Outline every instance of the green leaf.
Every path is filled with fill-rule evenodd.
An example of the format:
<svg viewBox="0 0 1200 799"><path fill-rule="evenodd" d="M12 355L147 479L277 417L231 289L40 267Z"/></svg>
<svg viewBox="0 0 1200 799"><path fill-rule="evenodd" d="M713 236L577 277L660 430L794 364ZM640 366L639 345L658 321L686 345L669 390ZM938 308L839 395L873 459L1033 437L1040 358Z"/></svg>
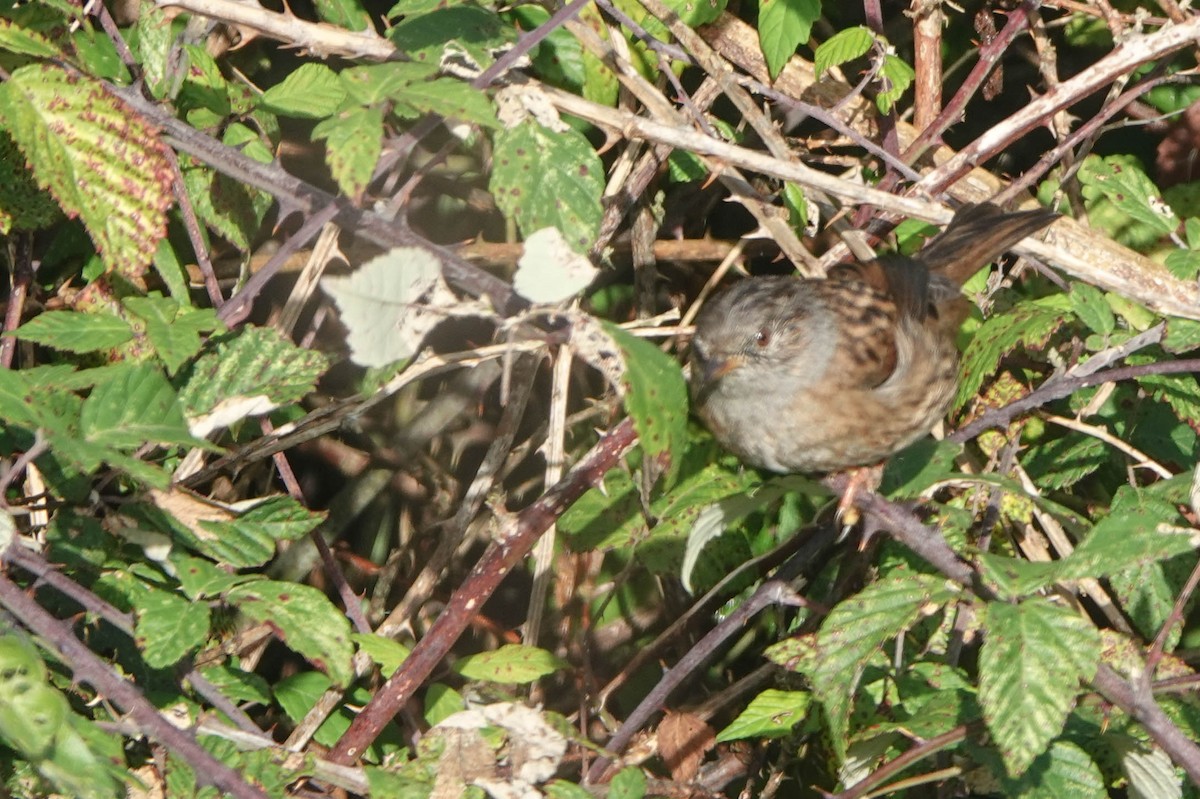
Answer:
<svg viewBox="0 0 1200 799"><path fill-rule="evenodd" d="M7 335L13 336L65 351L81 353L112 349L133 339L134 334L127 322L120 318L107 312L87 313L72 311L49 311L40 314Z"/></svg>
<svg viewBox="0 0 1200 799"><path fill-rule="evenodd" d="M914 69L901 59L891 54L886 54L883 58L883 63L879 73L883 86L876 96L876 105L882 113L886 114L890 112L893 105L904 93L916 77Z"/></svg>
<svg viewBox="0 0 1200 799"><path fill-rule="evenodd" d="M333 115L346 99L346 89L336 73L325 65L311 62L301 65L287 75L282 82L266 90L259 103L276 113L294 117L323 118Z"/></svg>
<svg viewBox="0 0 1200 799"><path fill-rule="evenodd" d="M1045 443L1032 446L1019 456L1024 468L1042 489L1059 490L1072 486L1097 470L1108 460L1107 446L1100 440L1091 436L1073 433Z"/></svg>
<svg viewBox="0 0 1200 799"><path fill-rule="evenodd" d="M397 669L409 655L412 650L397 641L377 634L368 634L356 633L351 636L353 641L357 644L360 650L368 655L372 661L378 665L384 675L389 675Z"/></svg>
<svg viewBox="0 0 1200 799"><path fill-rule="evenodd" d="M195 436L203 436L253 414L261 414L285 404L298 401L312 391L316 381L327 367L328 361L321 353L297 347L272 328L248 327L220 342L213 352L203 356L187 371L179 398Z"/></svg>
<svg viewBox="0 0 1200 799"><path fill-rule="evenodd" d="M171 592L149 588L138 597L135 627L135 640L142 652L147 665L153 668L165 668L175 664L190 653L199 649L206 641L210 628L209 608L206 604L194 602Z"/></svg>
<svg viewBox="0 0 1200 799"><path fill-rule="evenodd" d="M1066 314L1070 309L1070 301L1061 294L1021 303L1008 312L988 320L981 325L968 345L963 356L962 372L954 405L959 408L975 395L986 379L997 373L1001 359L1019 345L1036 349L1046 344L1052 334L1066 322Z"/></svg>
<svg viewBox="0 0 1200 799"><path fill-rule="evenodd" d="M854 26L838 32L820 44L814 52L814 72L818 78L833 66L840 66L868 53L876 39L869 29L863 26Z"/></svg>
<svg viewBox="0 0 1200 799"><path fill-rule="evenodd" d="M172 174L163 143L141 117L94 80L44 63L17 68L0 87L0 121L26 156L39 185L50 192L69 216L79 216L108 268L129 275L139 275L152 258L166 231L166 211L172 203Z"/></svg>
<svg viewBox="0 0 1200 799"><path fill-rule="evenodd" d="M1075 580L1087 577L1102 577L1149 563L1168 559L1191 551L1200 545L1200 538L1187 532L1161 531L1158 526L1176 520L1177 512L1167 503L1162 503L1161 515L1143 511L1126 512L1115 511L1096 525L1071 554L1058 562L1062 571L1061 580Z"/></svg>
<svg viewBox="0 0 1200 799"><path fill-rule="evenodd" d="M557 227L571 246L580 252L586 252L595 239L602 214L601 197L604 184L604 168L592 146L583 135L573 130L553 132L532 121L527 121L513 128L501 131L495 136L494 167L489 186L501 211L516 221L525 237L545 227Z"/></svg>
<svg viewBox="0 0 1200 799"><path fill-rule="evenodd" d="M206 559L192 556L179 549L173 549L168 559L174 569L174 573L180 582L180 588L184 595L193 600L203 600L217 597L237 585L262 578L258 575L231 573Z"/></svg>
<svg viewBox="0 0 1200 799"><path fill-rule="evenodd" d="M682 453L686 447L688 395L679 364L648 341L636 337L609 322L603 325L620 348L625 362L623 401L638 433L639 441L645 455L665 467L665 488L673 485Z"/></svg>
<svg viewBox="0 0 1200 799"><path fill-rule="evenodd" d="M1180 420L1196 431L1200 432L1200 385L1192 373L1181 374L1149 374L1137 378L1137 382L1155 399L1166 403ZM1151 362L1152 358L1148 356L1132 355L1127 360L1128 365L1136 365Z"/></svg>
<svg viewBox="0 0 1200 799"><path fill-rule="evenodd" d="M144 323L146 337L172 374L200 350L202 344L201 333L222 329L223 325L213 310L184 308L173 299L153 295L145 297L127 297L122 303L126 309Z"/></svg>
<svg viewBox="0 0 1200 799"><path fill-rule="evenodd" d="M1020 777L1003 779L1003 795L1015 799L1061 799L1066 796L1075 799L1108 799L1111 795L1107 789L1107 781L1091 755L1075 743L1068 741L1055 741Z"/></svg>
<svg viewBox="0 0 1200 799"><path fill-rule="evenodd" d="M441 683L432 683L425 691L424 713L423 717L426 723L432 727L466 708L466 703L464 699L457 691Z"/></svg>
<svg viewBox="0 0 1200 799"><path fill-rule="evenodd" d="M465 678L507 684L523 684L532 682L566 667L566 663L554 655L539 648L515 644L509 644L496 649L461 658L455 663L455 670Z"/></svg>
<svg viewBox="0 0 1200 799"><path fill-rule="evenodd" d="M1178 318L1169 318L1167 322L1167 326L1162 346L1167 351L1174 354L1179 354L1200 348L1200 322L1193 320Z"/></svg>
<svg viewBox="0 0 1200 799"><path fill-rule="evenodd" d="M402 90L390 95L396 100L422 113L434 113L449 119L476 124L492 128L500 127L491 102L486 93L462 81L449 78L440 78L435 80L409 83Z"/></svg>
<svg viewBox="0 0 1200 799"><path fill-rule="evenodd" d="M290 648L324 671L337 686L347 685L354 675L351 665L353 646L350 640L350 626L344 614L337 610L323 593L309 586L288 582L260 581L234 588L226 596L227 602L254 621L266 622L278 629L281 640Z"/></svg>
<svg viewBox="0 0 1200 799"><path fill-rule="evenodd" d="M341 28L352 31L363 31L371 28L372 20L358 0L315 0L314 7L319 17L322 21Z"/></svg>
<svg viewBox="0 0 1200 799"><path fill-rule="evenodd" d="M808 41L813 23L821 16L821 0L762 0L759 5L758 24L760 43L772 80L776 78L800 45Z"/></svg>
<svg viewBox="0 0 1200 799"><path fill-rule="evenodd" d="M928 613L930 608L942 605L954 598L955 592L944 580L934 576L908 573L898 570L836 606L822 624L818 637L820 657L810 675L815 693L824 706L831 727L832 743L839 755L844 757L850 705L859 677L868 660L875 655L883 644L906 630Z"/></svg>
<svg viewBox="0 0 1200 799"><path fill-rule="evenodd" d="M516 32L492 12L468 3L448 6L422 14L399 10L410 15L388 32L388 37L398 49L415 63L440 64L445 55L461 55L479 69L489 67L495 58L492 54L515 39Z"/></svg>
<svg viewBox="0 0 1200 799"><path fill-rule="evenodd" d="M771 738L785 736L806 717L812 696L807 692L767 689L754 698L738 717L715 738L718 743L747 738Z"/></svg>
<svg viewBox="0 0 1200 799"><path fill-rule="evenodd" d="M0 19L0 49L14 53L41 59L64 58L60 48L42 34L36 31L21 27L13 21L8 19Z"/></svg>
<svg viewBox="0 0 1200 799"><path fill-rule="evenodd" d="M198 537L198 543L201 551L236 568L243 568L262 565L274 555L277 542L295 540L308 534L324 521L325 514L307 510L291 497L278 496L259 503L230 522L199 519L200 527L213 535Z"/></svg>
<svg viewBox="0 0 1200 799"><path fill-rule="evenodd" d="M38 186L31 171L26 166L25 159L7 131L0 130L0 233L7 234L13 230L41 230L62 219L62 211L50 195Z"/></svg>
<svg viewBox="0 0 1200 799"><path fill-rule="evenodd" d="M1082 186L1097 189L1123 213L1134 220L1143 224L1160 236L1172 234L1181 224L1173 211L1162 200L1158 189L1141 168L1127 156L1099 157L1090 155L1084 162L1078 173L1078 178Z"/></svg>
<svg viewBox="0 0 1200 799"><path fill-rule="evenodd" d="M200 669L200 674L211 683L224 695L235 702L242 703L250 702L263 705L269 704L271 700L271 689L266 680L259 676L227 664Z"/></svg>
<svg viewBox="0 0 1200 799"><path fill-rule="evenodd" d="M608 799L642 799L646 792L646 781L645 776L637 766L631 766L623 769L614 776L608 787Z"/></svg>
<svg viewBox="0 0 1200 799"><path fill-rule="evenodd" d="M1069 298L1072 304L1074 313L1094 332L1104 335L1110 334L1116 330L1116 320L1111 308L1101 291L1086 283L1075 282L1071 287Z"/></svg>
<svg viewBox="0 0 1200 799"><path fill-rule="evenodd" d="M97 385L81 407L80 428L89 443L116 449L135 449L147 443L193 445L202 445L189 432L175 392L162 373L148 364L135 364L113 371L114 377Z"/></svg>
<svg viewBox="0 0 1200 799"><path fill-rule="evenodd" d="M979 696L985 718L1010 774L1022 774L1059 733L1080 690L1080 681L1091 680L1099 663L1100 639L1098 632L1075 612L1042 598L1032 598L1016 606L999 602L988 603L984 617L985 636L980 657Z"/></svg>
<svg viewBox="0 0 1200 799"><path fill-rule="evenodd" d="M383 113L379 107L355 107L324 120L314 128L312 135L315 140L326 139L326 159L332 174L342 192L353 198L359 198L370 180L382 149Z"/></svg>
<svg viewBox="0 0 1200 799"><path fill-rule="evenodd" d="M946 479L955 471L953 464L963 449L963 445L948 441L927 438L911 445L889 459L885 467L884 477L879 490L885 496L895 499L917 498L928 488L936 483Z"/></svg>
<svg viewBox="0 0 1200 799"><path fill-rule="evenodd" d="M395 97L403 93L410 84L430 78L437 72L436 66L410 62L388 62L381 64L375 64L352 67L341 72L340 77L350 99L366 107Z"/></svg>

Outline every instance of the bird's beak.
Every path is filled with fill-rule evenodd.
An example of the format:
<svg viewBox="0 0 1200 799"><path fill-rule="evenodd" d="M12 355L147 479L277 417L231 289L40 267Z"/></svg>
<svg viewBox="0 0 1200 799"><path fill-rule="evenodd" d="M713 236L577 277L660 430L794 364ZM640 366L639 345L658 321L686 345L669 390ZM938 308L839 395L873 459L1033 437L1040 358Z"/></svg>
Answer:
<svg viewBox="0 0 1200 799"><path fill-rule="evenodd" d="M744 359L736 355L721 359L695 359L694 368L699 366L700 376L704 385L711 385L726 375L743 365Z"/></svg>

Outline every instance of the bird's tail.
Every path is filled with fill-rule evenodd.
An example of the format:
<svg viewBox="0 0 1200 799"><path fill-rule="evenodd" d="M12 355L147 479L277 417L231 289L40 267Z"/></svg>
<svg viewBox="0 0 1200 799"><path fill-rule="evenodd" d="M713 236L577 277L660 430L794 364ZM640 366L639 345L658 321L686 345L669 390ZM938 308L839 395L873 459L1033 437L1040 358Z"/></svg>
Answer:
<svg viewBox="0 0 1200 799"><path fill-rule="evenodd" d="M1047 209L1040 209L1009 213L990 203L977 203L962 206L942 233L929 242L917 255L932 272L945 276L960 286L977 271L1013 246L1022 239L1042 229L1058 218L1059 214Z"/></svg>

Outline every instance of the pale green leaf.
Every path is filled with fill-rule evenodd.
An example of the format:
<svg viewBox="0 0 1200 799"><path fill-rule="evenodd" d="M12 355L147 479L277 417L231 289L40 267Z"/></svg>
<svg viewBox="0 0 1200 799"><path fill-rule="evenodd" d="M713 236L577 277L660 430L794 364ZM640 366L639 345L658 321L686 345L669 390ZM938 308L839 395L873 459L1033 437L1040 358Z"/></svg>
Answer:
<svg viewBox="0 0 1200 799"><path fill-rule="evenodd" d="M254 621L267 622L279 631L281 640L291 649L304 657L330 677L335 684L344 686L352 679L353 671L351 665L353 646L350 640L350 626L344 614L333 606L323 593L309 586L288 582L261 581L233 588L226 596L227 602Z"/></svg>
<svg viewBox="0 0 1200 799"><path fill-rule="evenodd" d="M821 16L821 0L762 0L759 4L758 25L760 44L772 79L776 78L799 46L808 42L813 23Z"/></svg>
<svg viewBox="0 0 1200 799"><path fill-rule="evenodd" d="M808 692L767 689L754 698L745 709L716 738L717 743L746 738L771 738L786 735L806 717L812 697Z"/></svg>
<svg viewBox="0 0 1200 799"><path fill-rule="evenodd" d="M1135 739L1110 733L1106 738L1108 743L1116 752L1129 783L1129 796L1133 799L1180 799L1183 795L1183 785L1180 773L1176 769L1170 758L1162 749L1149 747Z"/></svg>
<svg viewBox="0 0 1200 799"><path fill-rule="evenodd" d="M92 352L111 349L132 340L134 334L127 322L111 313L85 313L73 311L49 311L40 314L10 333L6 334L58 349L78 353Z"/></svg>
<svg viewBox="0 0 1200 799"><path fill-rule="evenodd" d="M171 191L172 174L163 143L142 118L93 79L47 64L35 64L17 68L0 87L0 123L8 130L27 159L38 182L54 196L68 215L80 217L107 267L127 275L139 275L150 261L166 231L166 212L173 201Z"/></svg>
<svg viewBox="0 0 1200 799"><path fill-rule="evenodd" d="M49 39L37 31L22 27L12 20L6 19L0 19L0 49L22 55L45 59L64 58L60 48Z"/></svg>
<svg viewBox="0 0 1200 799"><path fill-rule="evenodd" d="M153 668L165 668L173 665L190 653L199 649L204 643L209 633L210 617L208 605L204 603L192 602L180 595L157 589L149 589L138 597L135 619L135 641L141 650L147 665Z"/></svg>
<svg viewBox="0 0 1200 799"><path fill-rule="evenodd" d="M1039 597L1027 600L1018 605L997 602L989 603L983 618L985 635L980 657L979 698L987 725L1010 773L1020 774L1049 747L1050 743L1060 732L1080 690L1080 682L1091 680L1100 658L1100 638L1097 630L1075 611Z"/></svg>
<svg viewBox="0 0 1200 799"><path fill-rule="evenodd" d="M509 644L496 649L461 658L455 664L455 670L465 678L507 684L523 684L532 682L566 667L566 663L551 653L539 648L516 644Z"/></svg>
<svg viewBox="0 0 1200 799"><path fill-rule="evenodd" d="M420 248L406 247L394 249L365 263L350 275L325 277L321 282L322 289L334 299L343 323L348 329L348 343L353 361L362 366L379 367L413 356L430 330L450 315L471 310L470 306L459 301L446 285L441 274L441 263L431 252Z"/></svg>
<svg viewBox="0 0 1200 799"><path fill-rule="evenodd" d="M350 99L364 106L369 106L402 94L410 84L428 79L436 73L437 69L433 65L410 62L389 62L385 63L357 66L341 71L340 77Z"/></svg>
<svg viewBox="0 0 1200 799"><path fill-rule="evenodd" d="M646 779L641 769L635 766L631 766L623 769L614 776L608 787L607 799L642 799L646 793Z"/></svg>
<svg viewBox="0 0 1200 799"><path fill-rule="evenodd" d="M467 61L478 68L487 68L494 60L493 53L512 41L517 33L509 26L504 24L494 12L475 5L459 4L422 13L407 9L400 11L409 15L386 34L394 45L411 60L419 63L440 64L447 58Z"/></svg>
<svg viewBox="0 0 1200 799"><path fill-rule="evenodd" d="M261 99L261 103L272 111L287 116L317 118L328 117L335 113L346 98L346 90L337 74L326 65L315 63L305 63L290 72L282 82L266 90Z"/></svg>
<svg viewBox="0 0 1200 799"><path fill-rule="evenodd" d="M565 242L560 231L555 228L545 228L531 234L527 238L513 278L513 288L519 294L534 303L557 303L576 295L592 283L599 271L588 258L576 252Z"/></svg>
<svg viewBox="0 0 1200 799"><path fill-rule="evenodd" d="M381 153L383 129L383 113L379 107L363 107L359 106L343 111L320 122L313 130L313 139L326 141L326 160L332 174L342 192L353 198L359 197L366 188Z"/></svg>
<svg viewBox="0 0 1200 799"><path fill-rule="evenodd" d="M842 65L862 56L869 52L875 39L870 30L863 26L854 26L838 32L821 43L814 52L814 72L819 78L829 68Z"/></svg>
<svg viewBox="0 0 1200 799"><path fill-rule="evenodd" d="M574 130L553 132L532 121L527 121L514 128L498 132L495 139L494 166L490 186L499 208L506 216L515 219L525 236L546 227L558 228L568 243L579 252L586 252L595 239L602 213L601 199L604 183L604 168L593 147L582 134Z"/></svg>

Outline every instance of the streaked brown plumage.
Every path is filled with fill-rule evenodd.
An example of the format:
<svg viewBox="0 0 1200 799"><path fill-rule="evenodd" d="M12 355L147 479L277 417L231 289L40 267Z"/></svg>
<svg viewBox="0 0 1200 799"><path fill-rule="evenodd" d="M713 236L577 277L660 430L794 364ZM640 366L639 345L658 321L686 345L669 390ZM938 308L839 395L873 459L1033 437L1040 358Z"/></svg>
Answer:
<svg viewBox="0 0 1200 799"><path fill-rule="evenodd" d="M964 280L1026 236L1048 225L1057 215L1047 210L1007 213L988 203L962 207L943 233L930 242L916 257L888 256L867 263L836 267L823 281L798 277L765 277L743 280L711 301L697 318L692 354L691 391L695 410L721 444L749 464L780 472L828 472L875 464L927 434L946 410L954 392L958 360L954 337L970 306L959 290Z"/></svg>

